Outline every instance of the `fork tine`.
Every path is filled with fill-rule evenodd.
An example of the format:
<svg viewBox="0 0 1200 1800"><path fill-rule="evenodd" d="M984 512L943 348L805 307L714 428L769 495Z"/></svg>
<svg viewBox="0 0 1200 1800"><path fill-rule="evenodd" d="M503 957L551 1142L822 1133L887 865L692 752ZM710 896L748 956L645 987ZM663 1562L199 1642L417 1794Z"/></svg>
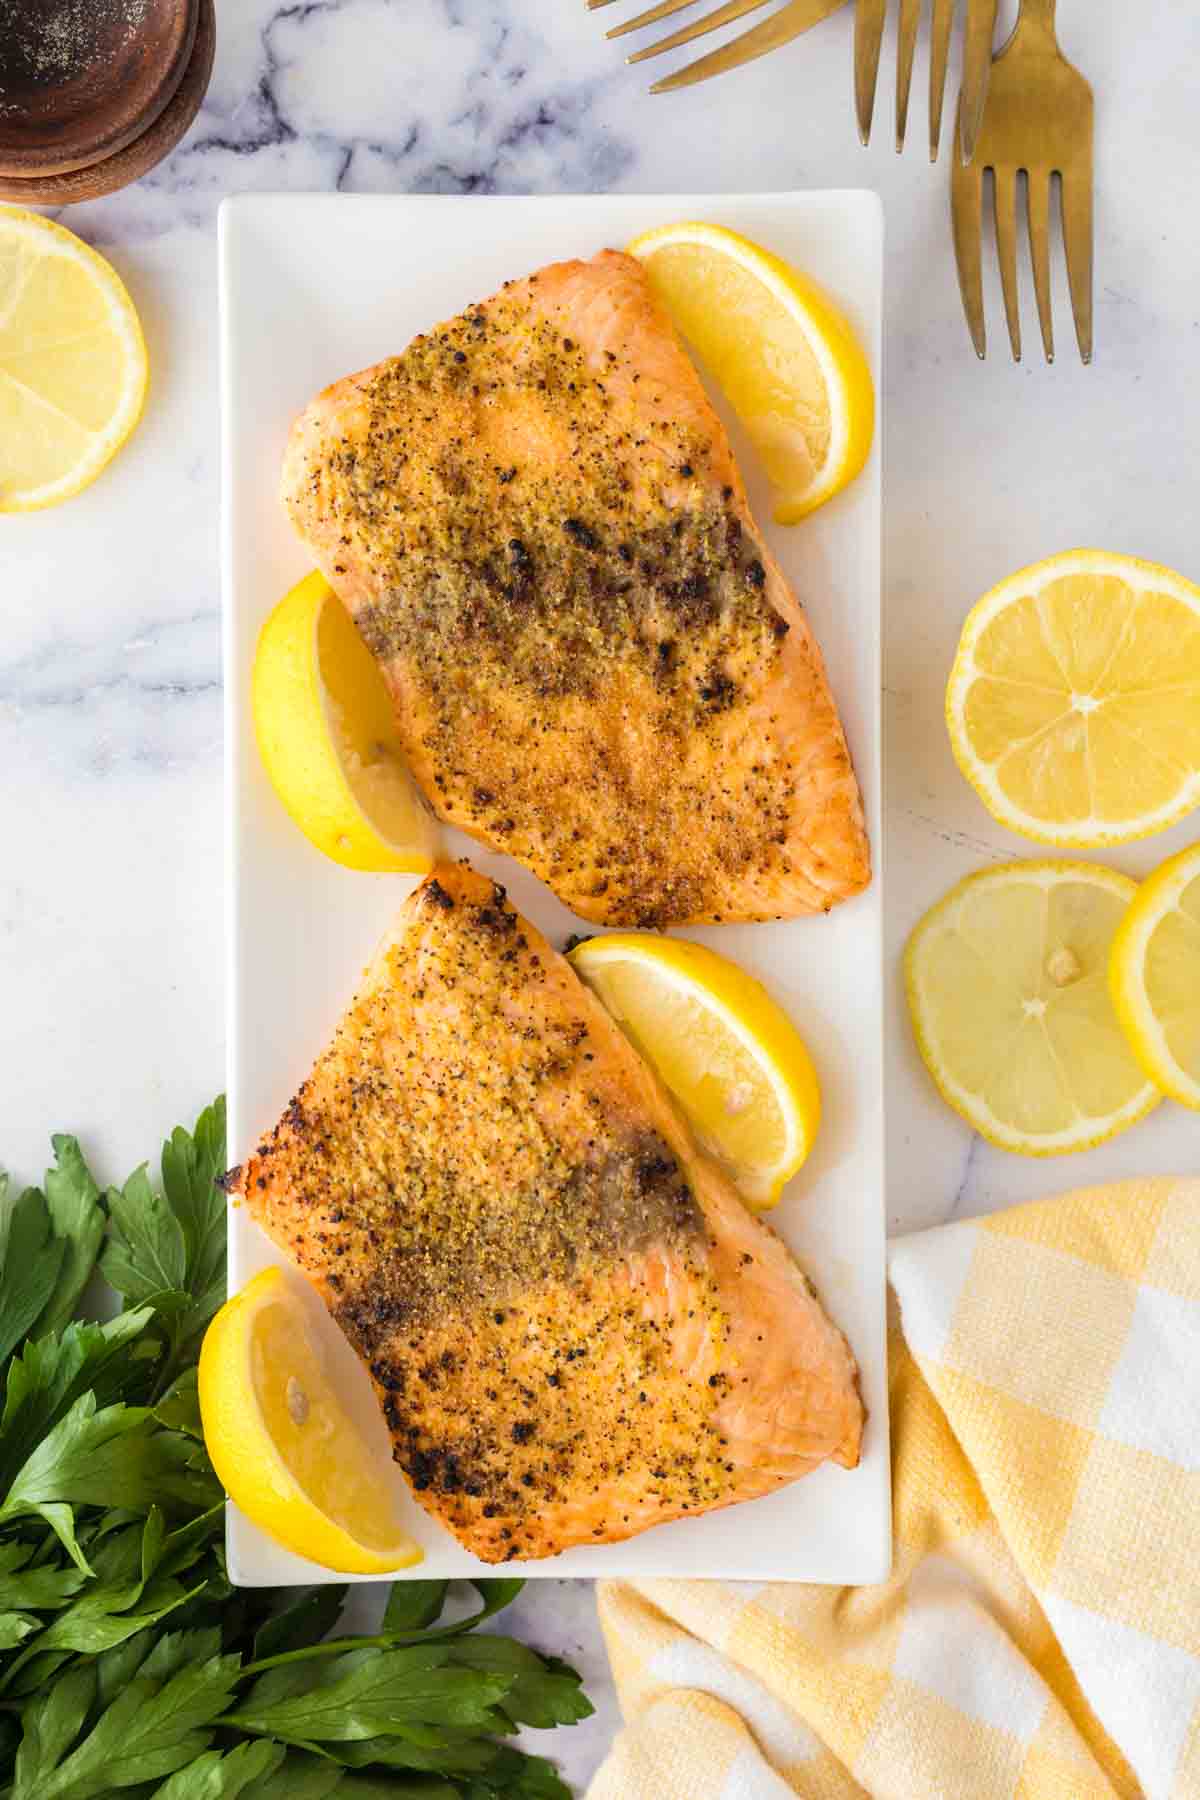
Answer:
<svg viewBox="0 0 1200 1800"><path fill-rule="evenodd" d="M606 35L610 39L618 38L677 13L695 2L695 0L660 0L657 4L638 15L609 30Z"/></svg>
<svg viewBox="0 0 1200 1800"><path fill-rule="evenodd" d="M954 246L960 287L964 309L975 350L980 359L986 358L986 328L983 295L982 266L982 193L983 171L976 162L965 166L956 155L952 160L952 211Z"/></svg>
<svg viewBox="0 0 1200 1800"><path fill-rule="evenodd" d="M655 83L649 92L659 94L690 86L743 65L791 41L846 4L846 0L816 0L803 4L792 1L735 38Z"/></svg>
<svg viewBox="0 0 1200 1800"><path fill-rule="evenodd" d="M964 69L958 133L962 161L970 161L974 155L988 89L999 0L968 0L963 65Z"/></svg>
<svg viewBox="0 0 1200 1800"><path fill-rule="evenodd" d="M1085 364L1091 363L1093 352L1093 196L1089 171L1063 172L1061 202L1067 268L1080 355Z"/></svg>
<svg viewBox="0 0 1200 1800"><path fill-rule="evenodd" d="M1033 275L1043 344L1047 363L1053 363L1055 357L1050 281L1049 211L1051 177L1048 171L1031 169L1028 173L1028 224Z"/></svg>
<svg viewBox="0 0 1200 1800"><path fill-rule="evenodd" d="M929 127L930 161L936 163L939 152L950 44L954 10L954 0L933 0L929 105Z"/></svg>
<svg viewBox="0 0 1200 1800"><path fill-rule="evenodd" d="M854 45L856 110L861 141L865 146L870 140L885 13L886 0L857 0Z"/></svg>
<svg viewBox="0 0 1200 1800"><path fill-rule="evenodd" d="M651 46L642 49L628 58L631 65L680 46L736 20L766 4L768 0L727 0L723 5Z"/></svg>
<svg viewBox="0 0 1200 1800"><path fill-rule="evenodd" d="M1010 166L997 166L993 172L997 249L1008 329L1014 361L1021 362L1021 334L1017 270L1016 213L1017 171Z"/></svg>
<svg viewBox="0 0 1200 1800"><path fill-rule="evenodd" d="M920 11L920 0L901 0L897 57L896 117L896 148L899 153L903 150L906 133L914 58Z"/></svg>

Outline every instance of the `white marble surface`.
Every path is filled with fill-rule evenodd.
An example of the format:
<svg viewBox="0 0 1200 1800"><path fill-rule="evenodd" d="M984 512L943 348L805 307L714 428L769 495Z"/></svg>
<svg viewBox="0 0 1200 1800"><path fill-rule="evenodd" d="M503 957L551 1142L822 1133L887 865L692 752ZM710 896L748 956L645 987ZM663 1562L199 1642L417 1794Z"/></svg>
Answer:
<svg viewBox="0 0 1200 1800"><path fill-rule="evenodd" d="M0 824L1 1158L20 1176L40 1170L51 1130L77 1129L102 1170L117 1177L221 1085L221 740L216 522L215 208L223 194L250 188L444 191L681 190L868 185L883 193L889 239L886 392L886 675L890 961L921 910L963 872L1026 850L991 821L955 770L940 717L944 682L963 613L995 579L1037 556L1084 541L1135 552L1200 576L1195 490L1200 458L1200 253L1193 204L1200 167L1200 32L1179 0L1142 0L1136 9L1062 0L1061 37L1098 89L1097 363L1085 372L1075 359L1060 288L1061 361L1013 366L1001 344L985 367L969 351L955 287L947 221L947 168L925 163L923 98L914 102L913 142L902 160L890 151L890 57L885 63L877 143L862 152L851 123L849 10L772 59L684 95L651 100L645 70L628 70L581 0L219 0L220 44L214 83L199 122L172 159L134 190L72 212L67 222L113 256L146 320L154 377L147 417L130 448L91 492L56 512L0 523ZM899 1232L1087 1181L1200 1166L1196 1119L1168 1106L1109 1148L1062 1163L1023 1162L982 1146L932 1094L912 1054L894 980L889 1035L890 1225ZM522 1629L587 1664L599 1717L553 1746L581 1785L615 1728L587 1589L566 1583L541 1586L521 1602ZM1197 835L1195 823L1111 859L1136 873Z"/></svg>

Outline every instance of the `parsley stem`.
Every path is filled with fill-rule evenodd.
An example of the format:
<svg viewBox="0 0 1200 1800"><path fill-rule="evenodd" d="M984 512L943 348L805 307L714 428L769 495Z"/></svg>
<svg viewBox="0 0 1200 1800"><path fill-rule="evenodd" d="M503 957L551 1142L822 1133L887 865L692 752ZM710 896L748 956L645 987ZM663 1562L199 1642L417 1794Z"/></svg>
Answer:
<svg viewBox="0 0 1200 1800"><path fill-rule="evenodd" d="M277 1667L319 1657L342 1654L350 1651L367 1648L385 1649L450 1640L471 1630L489 1615L485 1609L447 1627L399 1633L339 1637L289 1652L284 1652L244 1665L237 1679Z"/></svg>

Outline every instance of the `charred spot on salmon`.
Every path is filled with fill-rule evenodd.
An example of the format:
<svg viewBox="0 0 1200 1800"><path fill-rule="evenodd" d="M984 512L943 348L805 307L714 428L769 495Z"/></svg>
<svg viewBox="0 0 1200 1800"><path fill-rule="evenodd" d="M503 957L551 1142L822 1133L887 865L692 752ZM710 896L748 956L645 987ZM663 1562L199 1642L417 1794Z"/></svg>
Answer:
<svg viewBox="0 0 1200 1800"><path fill-rule="evenodd" d="M590 551L598 551L601 546L599 537L586 523L575 517L568 517L563 522L563 528L567 535L577 544Z"/></svg>
<svg viewBox="0 0 1200 1800"><path fill-rule="evenodd" d="M443 910L453 910L454 904L453 898L436 879L432 879L425 883L423 891L428 902L432 905Z"/></svg>

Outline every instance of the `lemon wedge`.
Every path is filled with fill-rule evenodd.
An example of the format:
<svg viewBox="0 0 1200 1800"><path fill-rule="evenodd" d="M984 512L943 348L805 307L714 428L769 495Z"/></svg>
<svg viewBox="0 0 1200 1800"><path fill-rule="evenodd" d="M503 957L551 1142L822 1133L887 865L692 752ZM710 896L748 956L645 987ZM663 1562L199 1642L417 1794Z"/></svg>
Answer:
<svg viewBox="0 0 1200 1800"><path fill-rule="evenodd" d="M985 1138L1004 1149L1028 1155L1051 1155L1080 1150L1107 1140L1145 1116L1162 1098L1138 1065L1125 1040L1109 995L1106 969L1114 936L1137 890L1136 882L1105 868L1066 862L1028 862L983 871L959 883L919 924L906 951L906 979L913 1026L921 1054L944 1098Z"/></svg>
<svg viewBox="0 0 1200 1800"><path fill-rule="evenodd" d="M1165 568L1100 551L1084 550L1059 555L1014 575L982 599L967 618L948 688L946 710L954 755L997 821L1035 840L1060 846L1095 847L1118 844L1162 830L1200 803L1200 589Z"/></svg>
<svg viewBox="0 0 1200 1800"><path fill-rule="evenodd" d="M68 230L33 212L0 206L0 513L47 508L78 493L96 478L133 431L143 408L148 373L147 355L138 316L123 283L109 263Z"/></svg>
<svg viewBox="0 0 1200 1800"><path fill-rule="evenodd" d="M728 959L703 945L649 934L627 933L589 939L571 952L569 960L664 1082L702 1146L726 1167L748 1203L757 1211L770 1208L809 1154L820 1120L820 1089L808 1050L792 1023L760 983Z"/></svg>
<svg viewBox="0 0 1200 1800"><path fill-rule="evenodd" d="M649 231L631 242L628 252L644 263L650 283L675 323L722 386L761 459L777 493L776 520L794 524L845 488L864 467L874 438L875 400L870 366L849 322L819 286L776 256L733 231L712 224L685 222Z"/></svg>
<svg viewBox="0 0 1200 1800"><path fill-rule="evenodd" d="M264 1270L217 1313L205 1336L199 1361L199 1397L206 1444L215 1470L231 1499L258 1526L291 1551L337 1572L378 1575L420 1562L423 1550L401 1530L395 1516L396 1481L380 1419L378 1444L373 1444L344 1406L330 1361L331 1336L337 1331L317 1297L276 1267Z"/></svg>
<svg viewBox="0 0 1200 1800"><path fill-rule="evenodd" d="M252 708L258 745L268 774L288 813L312 843L334 861L358 870L426 872L432 865L436 831L408 772L395 729L392 704L381 673L348 614L323 576L316 572L298 583L274 609L260 633L252 677Z"/></svg>
<svg viewBox="0 0 1200 1800"><path fill-rule="evenodd" d="M1111 992L1117 1013L1140 1066L1161 1091L1184 1105L1200 1111L1200 847L1199 843L1168 861L1140 888L1115 938L1110 965Z"/></svg>

